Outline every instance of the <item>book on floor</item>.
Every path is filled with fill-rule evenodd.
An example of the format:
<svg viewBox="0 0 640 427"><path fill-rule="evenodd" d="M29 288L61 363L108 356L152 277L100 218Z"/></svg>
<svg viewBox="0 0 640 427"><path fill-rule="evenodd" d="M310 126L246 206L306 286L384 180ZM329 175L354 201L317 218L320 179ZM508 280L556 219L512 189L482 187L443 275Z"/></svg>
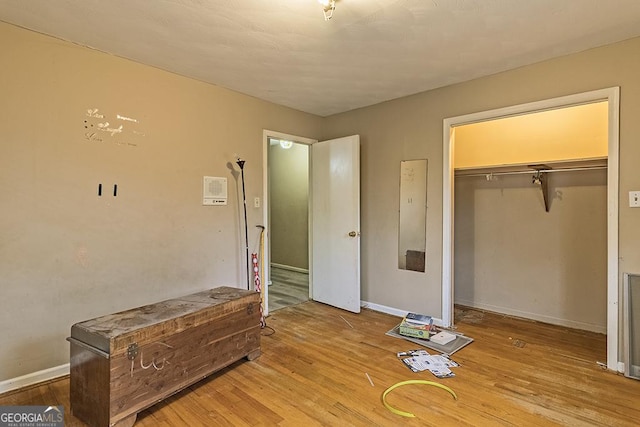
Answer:
<svg viewBox="0 0 640 427"><path fill-rule="evenodd" d="M398 331L400 335L416 338L429 339L431 326L427 325L423 325L411 324L403 320L398 327Z"/></svg>
<svg viewBox="0 0 640 427"><path fill-rule="evenodd" d="M433 324L433 321L432 317L427 315L410 312L408 312L404 319L408 323L423 325L429 325L429 326Z"/></svg>

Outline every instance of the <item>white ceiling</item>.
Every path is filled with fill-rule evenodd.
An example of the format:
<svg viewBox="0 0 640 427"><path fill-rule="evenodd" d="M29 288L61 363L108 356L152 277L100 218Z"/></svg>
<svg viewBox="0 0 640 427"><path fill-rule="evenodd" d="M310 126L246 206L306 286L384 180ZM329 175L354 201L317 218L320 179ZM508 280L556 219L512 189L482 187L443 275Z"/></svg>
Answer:
<svg viewBox="0 0 640 427"><path fill-rule="evenodd" d="M338 0L333 19L325 21L318 0L0 0L0 20L47 34L303 111L325 116L491 74L547 59L630 38L640 36L640 0Z"/></svg>

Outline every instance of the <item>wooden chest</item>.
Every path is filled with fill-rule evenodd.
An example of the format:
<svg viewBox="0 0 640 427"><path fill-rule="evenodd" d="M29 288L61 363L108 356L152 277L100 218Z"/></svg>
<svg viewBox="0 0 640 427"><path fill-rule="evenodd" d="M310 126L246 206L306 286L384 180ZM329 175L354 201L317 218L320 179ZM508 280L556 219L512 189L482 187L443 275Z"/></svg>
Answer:
<svg viewBox="0 0 640 427"><path fill-rule="evenodd" d="M185 296L74 324L71 329L70 374L70 396L72 414L92 427L121 426L133 425L137 413L243 357L252 360L260 355L260 295L255 292L228 287L220 287L214 289Z"/></svg>

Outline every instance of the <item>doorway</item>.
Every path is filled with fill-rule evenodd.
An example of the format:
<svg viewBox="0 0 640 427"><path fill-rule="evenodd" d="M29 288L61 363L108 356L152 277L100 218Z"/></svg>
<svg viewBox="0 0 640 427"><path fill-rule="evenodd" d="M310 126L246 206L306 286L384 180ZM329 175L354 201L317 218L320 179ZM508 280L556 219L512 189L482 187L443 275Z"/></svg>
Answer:
<svg viewBox="0 0 640 427"><path fill-rule="evenodd" d="M615 87L526 104L450 118L444 120L443 145L443 241L442 314L443 323L447 326L453 325L453 288L454 254L453 250L454 232L454 185L454 162L455 128L462 125L560 108L602 101L608 101L608 145L607 168L607 368L620 371L621 367L618 351L618 301L619 297L618 262L618 182L619 88Z"/></svg>
<svg viewBox="0 0 640 427"><path fill-rule="evenodd" d="M270 280L268 284L269 302L269 312L301 303L309 300L309 149L309 145L297 142L293 139L279 138L268 136L269 226Z"/></svg>
<svg viewBox="0 0 640 427"><path fill-rule="evenodd" d="M309 300L311 296L311 287L309 281L309 223L308 204L309 182L309 148L318 140L274 131L263 130L263 177L264 223L267 227L264 242L264 252L262 256L264 289L264 311L265 317L272 311ZM294 237L294 243L290 246L287 240Z"/></svg>

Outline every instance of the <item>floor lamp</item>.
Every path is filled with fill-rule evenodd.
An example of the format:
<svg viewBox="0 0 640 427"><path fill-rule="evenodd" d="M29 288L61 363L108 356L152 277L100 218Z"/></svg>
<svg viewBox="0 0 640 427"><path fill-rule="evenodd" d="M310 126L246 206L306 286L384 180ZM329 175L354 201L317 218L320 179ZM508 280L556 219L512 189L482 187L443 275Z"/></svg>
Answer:
<svg viewBox="0 0 640 427"><path fill-rule="evenodd" d="M250 290L250 284L249 261L249 255L248 236L247 213L246 196L245 187L245 183L244 170L245 160L238 158L236 162L241 169L242 191L243 198L244 216L244 224L245 236L246 264L247 286L247 290Z"/></svg>

